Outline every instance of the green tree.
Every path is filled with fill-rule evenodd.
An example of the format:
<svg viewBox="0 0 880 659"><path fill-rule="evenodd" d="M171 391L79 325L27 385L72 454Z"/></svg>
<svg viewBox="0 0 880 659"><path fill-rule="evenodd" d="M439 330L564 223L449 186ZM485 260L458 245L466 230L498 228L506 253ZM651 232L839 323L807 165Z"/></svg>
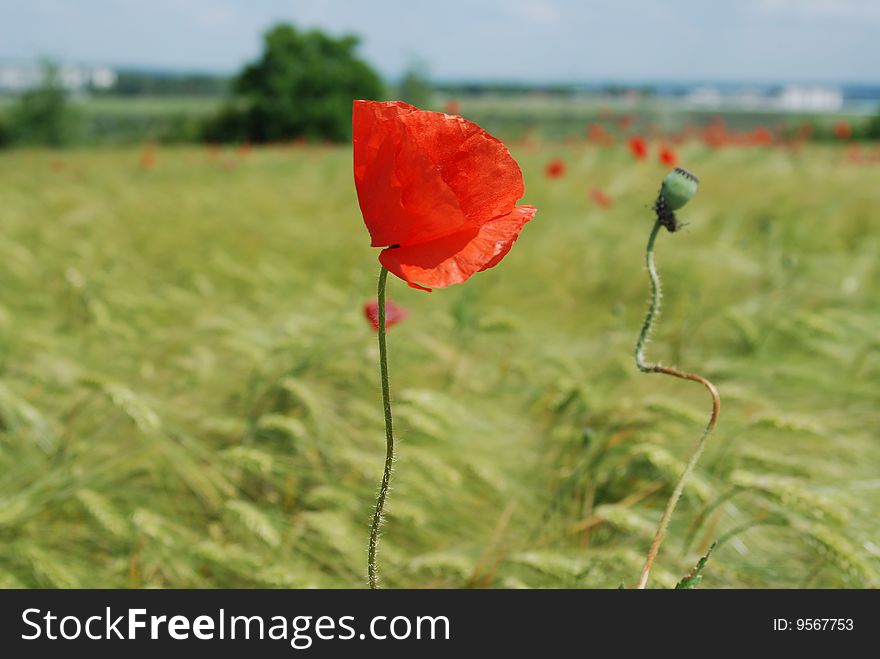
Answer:
<svg viewBox="0 0 880 659"><path fill-rule="evenodd" d="M337 39L316 30L303 32L290 25L282 24L272 28L264 36L264 51L258 60L246 66L233 81L233 97L230 103L206 125L204 133L208 140L266 142L300 137L341 141L350 138L351 104L355 98L376 99L383 93L382 81L369 65L356 56L357 37L347 35Z"/></svg>
<svg viewBox="0 0 880 659"><path fill-rule="evenodd" d="M878 113L870 119L865 129L865 137L872 140L880 140L880 109Z"/></svg>
<svg viewBox="0 0 880 659"><path fill-rule="evenodd" d="M401 80L399 87L399 95L401 99L410 104L420 108L424 108L429 105L432 95L432 87L427 74L427 68L422 62L416 62L409 67Z"/></svg>
<svg viewBox="0 0 880 659"><path fill-rule="evenodd" d="M13 136L6 113L0 113L0 149L11 145L13 140Z"/></svg>
<svg viewBox="0 0 880 659"><path fill-rule="evenodd" d="M58 67L50 62L44 62L42 82L38 87L22 94L11 110L8 122L11 141L22 144L60 147L74 141L78 125L78 116L70 107L59 77Z"/></svg>

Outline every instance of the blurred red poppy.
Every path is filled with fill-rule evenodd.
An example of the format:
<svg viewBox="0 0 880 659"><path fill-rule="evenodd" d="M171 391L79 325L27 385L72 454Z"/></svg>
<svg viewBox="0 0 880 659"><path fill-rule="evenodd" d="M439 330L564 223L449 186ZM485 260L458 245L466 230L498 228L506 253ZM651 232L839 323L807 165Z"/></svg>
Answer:
<svg viewBox="0 0 880 659"><path fill-rule="evenodd" d="M759 146L767 146L773 143L773 133L767 128L763 126L759 126L754 129L751 134L751 138L753 143Z"/></svg>
<svg viewBox="0 0 880 659"><path fill-rule="evenodd" d="M152 169L156 163L155 145L148 141L143 150L139 162L140 167L147 170Z"/></svg>
<svg viewBox="0 0 880 659"><path fill-rule="evenodd" d="M387 300L385 307L386 312L385 325L388 328L406 319L409 315L409 311L394 304L391 300ZM376 332L378 332L379 326L379 307L377 299L364 304L363 311L365 317Z"/></svg>
<svg viewBox="0 0 880 659"><path fill-rule="evenodd" d="M601 207L606 208L611 207L613 203L611 197L601 190L597 188L593 188L590 193L591 200Z"/></svg>
<svg viewBox="0 0 880 659"><path fill-rule="evenodd" d="M709 128L703 130L702 139L706 145L712 148L719 148L729 143L730 137L725 131Z"/></svg>
<svg viewBox="0 0 880 659"><path fill-rule="evenodd" d="M614 138L606 130L602 125L595 123L588 125L587 132L588 140L596 144L609 145L614 142Z"/></svg>
<svg viewBox="0 0 880 659"><path fill-rule="evenodd" d="M461 111L460 103L454 99L450 99L445 105L444 110L447 114L460 115Z"/></svg>
<svg viewBox="0 0 880 659"><path fill-rule="evenodd" d="M845 121L840 121L835 123L833 127L833 131L836 138L843 140L849 139L852 135L852 129L849 123Z"/></svg>
<svg viewBox="0 0 880 659"><path fill-rule="evenodd" d="M565 163L559 159L552 159L546 166L545 173L548 178L559 178L565 175L566 169Z"/></svg>
<svg viewBox="0 0 880 659"><path fill-rule="evenodd" d="M631 114L627 114L622 116L618 118L617 123L620 130L625 132L634 124L635 120L635 116Z"/></svg>
<svg viewBox="0 0 880 659"><path fill-rule="evenodd" d="M659 160L664 166L671 167L675 167L678 163L678 157L676 152L671 147L665 146L660 149L659 156Z"/></svg>
<svg viewBox="0 0 880 659"><path fill-rule="evenodd" d="M719 148L728 144L731 142L731 135L728 133L725 120L721 117L714 117L702 130L702 139L710 148Z"/></svg>
<svg viewBox="0 0 880 659"><path fill-rule="evenodd" d="M863 161L862 153L861 144L857 143L853 143L848 149L848 159L852 162L858 164Z"/></svg>
<svg viewBox="0 0 880 659"><path fill-rule="evenodd" d="M641 136L633 136L628 141L628 146L631 153L635 158L641 160L647 157L648 153L648 149L646 141Z"/></svg>
<svg viewBox="0 0 880 659"><path fill-rule="evenodd" d="M535 207L515 205L524 194L523 173L504 145L475 124L457 116L421 110L399 101L383 102L356 100L353 106L354 177L361 211L375 247L386 247L378 257L383 266L415 288L443 287L463 282L476 273L495 266L509 252L524 225L536 215Z"/></svg>
<svg viewBox="0 0 880 659"><path fill-rule="evenodd" d="M796 134L798 139L807 140L812 136L814 128L813 124L806 122L802 122L798 128Z"/></svg>

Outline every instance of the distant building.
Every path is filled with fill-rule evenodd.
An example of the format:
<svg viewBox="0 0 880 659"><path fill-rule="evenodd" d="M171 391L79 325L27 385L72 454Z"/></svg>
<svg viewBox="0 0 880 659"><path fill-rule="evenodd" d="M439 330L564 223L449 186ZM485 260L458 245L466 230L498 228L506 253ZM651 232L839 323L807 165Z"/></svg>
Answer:
<svg viewBox="0 0 880 659"><path fill-rule="evenodd" d="M749 110L758 110L766 108L768 104L768 97L766 93L758 89L748 88L744 88L733 93L729 101L731 105L733 105L740 109Z"/></svg>
<svg viewBox="0 0 880 659"><path fill-rule="evenodd" d="M113 69L105 66L93 66L69 64L63 64L59 66L59 78L63 87L72 92L80 92L92 89L108 89L116 83L117 75ZM0 63L0 92L13 93L18 93L39 85L42 80L43 71L41 65L34 63Z"/></svg>
<svg viewBox="0 0 880 659"><path fill-rule="evenodd" d="M21 91L36 86L40 81L39 70L36 66L30 65L22 65L4 64L0 63L0 92L14 92Z"/></svg>
<svg viewBox="0 0 880 659"><path fill-rule="evenodd" d="M721 106L724 100L723 96L717 88L711 87L696 87L684 96L685 103L699 107L710 108L716 108Z"/></svg>
<svg viewBox="0 0 880 659"><path fill-rule="evenodd" d="M775 100L775 105L780 109L791 111L816 112L835 112L841 110L845 101L841 90L833 87L801 86L790 85L783 88Z"/></svg>
<svg viewBox="0 0 880 659"><path fill-rule="evenodd" d="M708 109L717 109L722 107L739 110L763 110L797 112L838 112L844 107L844 93L835 87L787 85L780 90L765 89L746 87L722 90L709 86L695 87L683 97L685 103L692 106Z"/></svg>

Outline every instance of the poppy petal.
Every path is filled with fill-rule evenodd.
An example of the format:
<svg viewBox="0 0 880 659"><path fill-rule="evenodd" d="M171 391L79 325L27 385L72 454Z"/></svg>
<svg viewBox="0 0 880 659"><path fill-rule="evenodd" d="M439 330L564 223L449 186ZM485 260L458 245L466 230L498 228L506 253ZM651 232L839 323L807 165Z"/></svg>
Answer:
<svg viewBox="0 0 880 659"><path fill-rule="evenodd" d="M434 112L422 111L401 102L354 101L353 113L354 177L361 209L374 246L415 245L472 228L511 212L524 190L521 171L505 146L478 126L460 117Z"/></svg>
<svg viewBox="0 0 880 659"><path fill-rule="evenodd" d="M406 319L409 315L408 310L395 304L392 300L387 300L385 307L386 311L385 326L389 328ZM363 308L363 314L376 332L379 328L379 307L378 300L372 300L365 304Z"/></svg>
<svg viewBox="0 0 880 659"><path fill-rule="evenodd" d="M379 258L383 266L415 288L429 290L463 282L476 273L497 265L511 249L524 225L534 217L536 209L530 206L516 207L507 214L484 223L478 227L469 227L452 234L414 245L382 250Z"/></svg>

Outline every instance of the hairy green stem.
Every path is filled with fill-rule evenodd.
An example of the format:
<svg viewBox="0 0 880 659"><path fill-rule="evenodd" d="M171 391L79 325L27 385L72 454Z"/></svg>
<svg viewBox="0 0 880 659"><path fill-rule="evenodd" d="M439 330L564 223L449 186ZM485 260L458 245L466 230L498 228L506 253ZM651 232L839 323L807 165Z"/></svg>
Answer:
<svg viewBox="0 0 880 659"><path fill-rule="evenodd" d="M652 366L645 362L644 352L646 343L653 325L654 319L659 310L661 296L662 296L659 276L654 263L654 251L656 239L662 226L661 222L657 220L654 225L649 237L646 249L646 265L649 273L651 285L651 302L640 332L635 349L635 360L638 368L643 372L652 372Z"/></svg>
<svg viewBox="0 0 880 659"><path fill-rule="evenodd" d="M379 490L371 524L368 549L368 576L370 589L378 589L378 574L376 558L380 528L383 520L383 512L390 482L394 458L394 445L387 357L386 332L386 287L388 270L382 265L378 281L377 301L378 305L378 334L380 373L385 423L386 445L386 454L382 479Z"/></svg>
<svg viewBox="0 0 880 659"><path fill-rule="evenodd" d="M659 219L655 223L650 234L646 249L646 263L651 283L651 302L638 338L635 349L635 361L640 371L647 373L663 373L675 377L694 381L704 385L712 399L712 410L710 418L667 502L651 545L637 587L642 590L646 587L653 564L658 554L671 517L683 492L686 482L702 454L706 440L716 425L720 409L720 398L714 385L704 377L677 369L647 362L644 354L645 346L660 306L661 291L660 280L654 262L654 250L656 239L662 224Z"/></svg>

